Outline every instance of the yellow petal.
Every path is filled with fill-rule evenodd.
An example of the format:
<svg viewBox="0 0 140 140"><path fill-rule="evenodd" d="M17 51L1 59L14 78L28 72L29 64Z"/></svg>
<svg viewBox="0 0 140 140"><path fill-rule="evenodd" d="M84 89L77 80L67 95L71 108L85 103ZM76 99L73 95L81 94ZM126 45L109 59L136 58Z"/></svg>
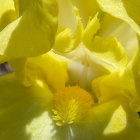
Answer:
<svg viewBox="0 0 140 140"><path fill-rule="evenodd" d="M112 15L113 16L121 19L128 23L134 30L134 31L140 35L140 13L139 9L140 5L140 1L138 0L128 0L130 1L126 0L97 0L98 3L102 10Z"/></svg>
<svg viewBox="0 0 140 140"><path fill-rule="evenodd" d="M57 51L65 53L63 52L69 52L73 50L77 47L78 47L78 46L82 39L83 27L79 14L77 9L75 9L75 13L77 21L77 26L75 31L73 32L72 33L72 29L68 28L61 28L63 29L59 28L58 31L58 32L56 36L55 41L53 48L54 49Z"/></svg>
<svg viewBox="0 0 140 140"><path fill-rule="evenodd" d="M134 110L139 111L140 111L140 62L139 64L140 56L140 51L139 49L135 58L132 63L131 68L132 69L135 81L136 88L136 92L137 94L132 103L132 106Z"/></svg>
<svg viewBox="0 0 140 140"><path fill-rule="evenodd" d="M21 85L20 84L16 79L14 75L8 75L0 77L0 90L1 88L0 97L0 125L1 123L0 132L0 139L3 140L8 140L10 139L17 140L21 139L26 140L30 138L32 140L36 140L39 138L40 140L49 139L51 140L55 133L54 126L52 120L50 116L49 107L50 109L50 103L52 99L52 93L48 87L44 83L43 87L38 84L38 82L30 87L26 88Z"/></svg>
<svg viewBox="0 0 140 140"><path fill-rule="evenodd" d="M28 73L26 66L27 68L27 59L25 58L19 58L17 59L11 59L8 61L12 69L17 77L17 78L22 84L26 86L30 86L31 84L31 83L27 77Z"/></svg>
<svg viewBox="0 0 140 140"><path fill-rule="evenodd" d="M87 48L91 48L93 44L92 44L94 37L96 33L99 29L100 27L100 23L98 18L98 14L100 13L97 13L93 19L89 19L88 23L84 31L83 36L83 41Z"/></svg>
<svg viewBox="0 0 140 140"><path fill-rule="evenodd" d="M58 139L62 137L58 136L57 135L57 131L56 131L57 129L50 115L51 113L48 111L44 111L43 113L35 117L27 124L26 125L25 132L25 136L21 138L23 138L23 140L27 140L26 136L27 138L27 136L31 138L28 139L33 140L54 140L54 138L57 138Z"/></svg>
<svg viewBox="0 0 140 140"><path fill-rule="evenodd" d="M0 63L3 63L8 61L8 57L4 55L0 55Z"/></svg>
<svg viewBox="0 0 140 140"><path fill-rule="evenodd" d="M18 17L18 13L16 12L18 12L15 7L15 4L13 0L1 0L0 3L0 10L1 8L0 13L0 31L5 27L11 22ZM0 55L0 63L6 62L8 59L6 56L2 55Z"/></svg>
<svg viewBox="0 0 140 140"><path fill-rule="evenodd" d="M138 49L138 44L137 37L135 32L130 26L130 25L125 22L121 20L111 16L112 15L106 14L105 15L101 23L101 25L100 29L98 33L99 36L106 37L110 35L111 35L117 38L120 43L122 44L125 49L126 54L130 62L133 59L136 54L136 53ZM127 31L127 35L126 33Z"/></svg>
<svg viewBox="0 0 140 140"><path fill-rule="evenodd" d="M30 1L29 6L27 2L27 1L23 4L28 5L26 8L24 6L18 8L22 8L24 9L19 18L16 19L0 32L0 47L1 45L0 51L0 55L6 55L10 57L23 57L36 56L44 53L49 50L52 46L54 41L54 38L57 27L57 13L58 15L57 6L57 1L55 0L50 0L44 1L46 0L32 1L34 0ZM24 1L19 1L22 2Z"/></svg>
<svg viewBox="0 0 140 140"><path fill-rule="evenodd" d="M0 13L0 31L8 24L12 21L17 18L18 15L17 14L16 7L15 9L14 1L12 0L1 0L0 3L0 10L1 8Z"/></svg>
<svg viewBox="0 0 140 140"><path fill-rule="evenodd" d="M117 70L107 75L102 76L93 80L92 83L92 87L95 93L99 100L99 102L105 102L103 101L108 100L115 96L119 94L128 97L130 99L132 99L131 102L136 95L135 89L135 85L134 78L132 73L129 69L125 68L121 70Z"/></svg>
<svg viewBox="0 0 140 140"><path fill-rule="evenodd" d="M69 28L73 31L75 31L77 22L76 19L76 15L75 17L73 6L70 0L60 0L58 1L59 9L59 27L64 28Z"/></svg>
<svg viewBox="0 0 140 140"><path fill-rule="evenodd" d="M130 139L139 140L140 134L139 135L140 128L140 124L139 115L131 110L128 105L127 103L129 102L122 97L117 97L117 98L103 104L98 105L93 107L89 114L88 115L87 119L82 126L75 126L71 125L71 126L59 129L58 128L58 133L61 135L66 136L63 138L67 139L82 140L91 140L95 139L104 140L123 140L125 139L132 140ZM66 135L66 133L68 134L70 135Z"/></svg>
<svg viewBox="0 0 140 140"><path fill-rule="evenodd" d="M55 54L56 53L50 52L38 57L28 58L27 60L23 59L17 59L10 61L11 66L13 70L17 76L20 81L25 85L27 86L33 83L35 79L40 79L42 80L51 86L56 89L63 88L65 85L68 79L67 68L67 64L60 56ZM17 63L19 63L18 67L17 64Z"/></svg>
<svg viewBox="0 0 140 140"><path fill-rule="evenodd" d="M90 136L91 137L97 138L101 140L122 140L126 139L131 140L131 139L138 140L140 136L139 132L140 128L140 122L139 115L131 110L129 107L127 100L124 99L126 98L118 98L117 96L117 98L103 104L102 104L92 108L94 109L92 110L90 115L89 116L88 121L86 124L87 126L86 131Z"/></svg>
<svg viewBox="0 0 140 140"><path fill-rule="evenodd" d="M86 25L89 19L89 17L94 17L98 10L99 10L96 0L85 0L87 1L83 0L72 0L73 2L79 10L80 14L82 18L83 23Z"/></svg>
<svg viewBox="0 0 140 140"><path fill-rule="evenodd" d="M117 39L111 36L109 36L106 38L102 38L98 36L96 36L92 43L92 45L89 49L92 51L95 56L102 60L102 63L105 67L110 66L107 68L111 70L110 71L114 69L119 68L126 66L127 62L127 59L124 48L122 46L117 40Z"/></svg>

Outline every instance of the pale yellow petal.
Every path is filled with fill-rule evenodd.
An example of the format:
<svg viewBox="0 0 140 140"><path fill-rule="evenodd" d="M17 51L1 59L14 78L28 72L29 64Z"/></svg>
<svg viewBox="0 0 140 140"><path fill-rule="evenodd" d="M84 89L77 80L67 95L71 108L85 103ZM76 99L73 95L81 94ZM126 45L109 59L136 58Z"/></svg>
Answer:
<svg viewBox="0 0 140 140"><path fill-rule="evenodd" d="M73 31L75 31L77 22L76 19L76 17L74 13L74 8L71 2L71 0L58 0L59 10L59 27L64 28L69 28Z"/></svg>
<svg viewBox="0 0 140 140"><path fill-rule="evenodd" d="M85 0L87 1L83 0L72 0L76 7L79 9L80 15L82 17L82 21L84 24L85 25L86 25L89 19L89 17L94 17L98 10L99 10L96 0Z"/></svg>
<svg viewBox="0 0 140 140"><path fill-rule="evenodd" d="M121 19L128 23L134 30L134 31L140 35L140 11L139 9L140 5L140 1L138 0L97 0L98 3L102 10L112 15L113 16Z"/></svg>

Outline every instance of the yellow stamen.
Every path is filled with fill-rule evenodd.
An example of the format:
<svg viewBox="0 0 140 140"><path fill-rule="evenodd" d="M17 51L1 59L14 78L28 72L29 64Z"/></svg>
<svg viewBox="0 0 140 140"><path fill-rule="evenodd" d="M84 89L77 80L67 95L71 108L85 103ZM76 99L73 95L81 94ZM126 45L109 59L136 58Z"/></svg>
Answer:
<svg viewBox="0 0 140 140"><path fill-rule="evenodd" d="M66 87L63 89L54 94L53 103L53 110L52 110L54 114L53 118L56 122L56 125L61 126L65 124L78 124L82 123L83 120L86 116L89 110L92 106L93 104L93 100L91 95L86 91L77 86L73 86L75 87Z"/></svg>

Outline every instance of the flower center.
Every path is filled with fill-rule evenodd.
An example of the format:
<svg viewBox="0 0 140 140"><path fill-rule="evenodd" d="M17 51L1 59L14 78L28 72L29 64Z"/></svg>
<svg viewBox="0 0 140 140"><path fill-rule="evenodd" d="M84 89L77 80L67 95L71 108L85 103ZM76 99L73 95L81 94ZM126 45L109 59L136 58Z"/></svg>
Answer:
<svg viewBox="0 0 140 140"><path fill-rule="evenodd" d="M93 100L91 95L86 91L77 86L73 86L75 87L66 87L63 89L54 94L53 103L53 110L52 110L54 115L53 116L53 120L57 121L56 122L56 125L61 126L67 124L81 124L83 120L86 116L89 110L92 106L93 104Z"/></svg>

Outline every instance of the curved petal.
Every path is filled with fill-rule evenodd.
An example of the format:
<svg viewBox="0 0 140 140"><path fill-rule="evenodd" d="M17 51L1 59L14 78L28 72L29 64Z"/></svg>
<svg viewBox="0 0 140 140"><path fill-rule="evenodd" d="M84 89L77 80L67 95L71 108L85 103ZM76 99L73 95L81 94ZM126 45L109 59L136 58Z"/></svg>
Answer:
<svg viewBox="0 0 140 140"><path fill-rule="evenodd" d="M15 20L3 29L0 33L0 47L1 45L0 51L0 55L6 55L9 57L23 57L36 56L45 53L45 52L50 50L53 44L56 31L57 27L57 13L58 15L57 6L57 1L55 0L46 0L48 1L42 0L37 1L35 0L29 1L25 1L21 0L19 4L19 8L24 9L21 13L20 17ZM24 6L27 6L26 9Z"/></svg>
<svg viewBox="0 0 140 140"><path fill-rule="evenodd" d="M132 60L136 54L136 53L138 49L138 44L137 37L135 32L130 26L130 25L121 20L111 16L112 15L110 15L106 13L101 23L101 25L100 29L98 33L99 36L106 37L110 35L116 37L121 44L122 44L125 49L126 54L128 58L128 61L132 61Z"/></svg>
<svg viewBox="0 0 140 140"><path fill-rule="evenodd" d="M102 64L106 67L111 71L112 71L112 67L114 69L125 67L127 64L127 59L124 48L122 46L118 41L117 39L111 36L106 37L108 38L104 38L97 36L93 39L92 43L93 44L89 46L89 49L92 51L93 55L94 55L99 58L103 62Z"/></svg>
<svg viewBox="0 0 140 140"><path fill-rule="evenodd" d="M104 62L108 63L113 66L113 65L117 67L125 66L127 63L127 59L124 48L122 46L116 38L111 36L107 36L106 38L101 38L103 37L96 36L96 32L99 30L101 25L100 21L99 17L98 19L99 14L98 12L95 17L88 23L86 28L83 33L83 42L88 49L96 56L102 58Z"/></svg>
<svg viewBox="0 0 140 140"><path fill-rule="evenodd" d="M102 10L112 15L113 16L121 19L128 23L134 30L134 31L140 35L140 13L139 9L140 5L140 1L138 0L128 0L130 1L126 0L97 0L98 3Z"/></svg>
<svg viewBox="0 0 140 140"><path fill-rule="evenodd" d="M0 3L0 10L1 8L0 13L0 31L7 25L12 21L17 18L18 15L17 14L16 7L15 9L14 1L12 0L1 0Z"/></svg>
<svg viewBox="0 0 140 140"><path fill-rule="evenodd" d="M38 140L38 138L41 140L49 139L52 140L55 134L55 131L53 122L50 116L49 107L50 109L50 103L52 99L52 93L49 89L45 84L43 85L38 82L32 86L27 88L26 88L19 84L14 75L8 75L0 77L0 90L1 88L0 97L0 139L4 140L15 139L13 140L18 140L22 138L24 140Z"/></svg>
<svg viewBox="0 0 140 140"><path fill-rule="evenodd" d="M52 52L49 52L45 54L40 56L26 59L14 59L10 61L10 64L13 70L17 76L20 81L25 85L27 86L33 83L35 79L40 79L47 83L47 84L51 86L55 89L58 89L64 87L68 79L67 70L67 65L66 61L64 61L62 57ZM19 64L17 67L17 63Z"/></svg>
<svg viewBox="0 0 140 140"><path fill-rule="evenodd" d="M130 139L138 140L140 136L139 132L140 128L140 122L139 115L131 110L129 107L127 100L124 99L126 98L118 97L117 98L103 104L94 107L89 116L88 121L86 124L87 128L86 131L89 135L88 136L102 140L122 140L127 139L132 140Z"/></svg>
<svg viewBox="0 0 140 140"><path fill-rule="evenodd" d="M1 0L0 3L0 10L1 8L0 13L0 31L5 27L11 22L18 17L18 13L15 7L15 4L13 0ZM5 55L0 55L0 63L6 62L8 59Z"/></svg>
<svg viewBox="0 0 140 140"><path fill-rule="evenodd" d="M77 21L77 26L75 30L76 31L72 31L72 29L70 28L58 28L58 32L56 36L55 41L53 48L56 52L57 51L64 53L69 52L73 50L77 47L78 47L78 46L82 39L83 27L83 23L82 25L81 19L79 15L79 13L77 9L73 10L75 11L75 13Z"/></svg>
<svg viewBox="0 0 140 140"><path fill-rule="evenodd" d="M119 94L128 97L132 101L136 95L135 87L135 83L134 78L132 72L127 68L123 68L125 69L117 70L107 75L102 76L93 80L92 83L92 87L95 93L99 100L99 102L103 102L110 99L115 96Z"/></svg>

